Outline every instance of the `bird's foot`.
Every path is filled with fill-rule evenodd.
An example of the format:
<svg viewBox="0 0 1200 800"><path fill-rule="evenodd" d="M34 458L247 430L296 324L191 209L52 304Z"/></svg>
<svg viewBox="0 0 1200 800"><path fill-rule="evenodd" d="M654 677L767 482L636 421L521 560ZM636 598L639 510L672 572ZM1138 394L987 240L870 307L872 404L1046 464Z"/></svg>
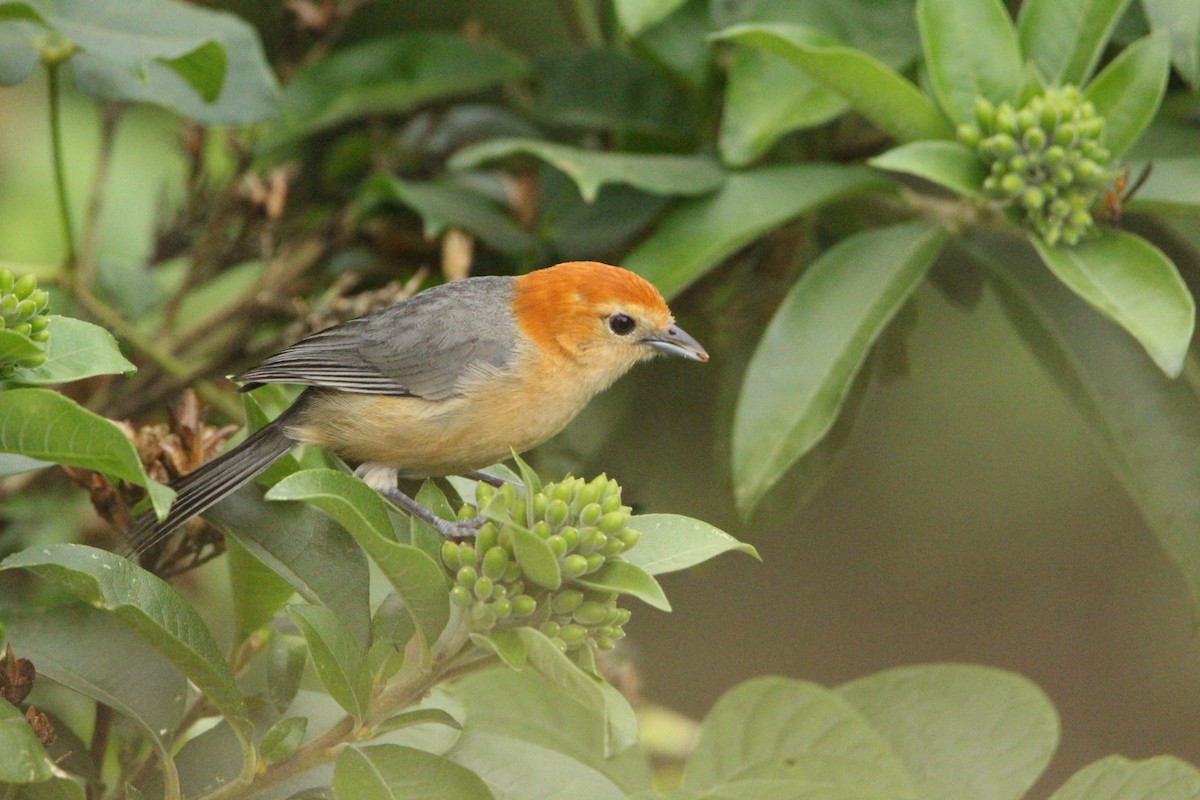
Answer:
<svg viewBox="0 0 1200 800"><path fill-rule="evenodd" d="M436 521L430 524L444 537L449 540L459 542L467 540L472 540L478 535L480 527L487 522L486 518L479 516L467 520L451 521L434 517Z"/></svg>

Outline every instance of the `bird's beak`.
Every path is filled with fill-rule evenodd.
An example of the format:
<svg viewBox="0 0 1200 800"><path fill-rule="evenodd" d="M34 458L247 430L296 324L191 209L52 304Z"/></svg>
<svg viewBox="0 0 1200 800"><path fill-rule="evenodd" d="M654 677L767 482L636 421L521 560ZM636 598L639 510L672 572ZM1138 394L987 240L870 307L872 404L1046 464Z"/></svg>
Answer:
<svg viewBox="0 0 1200 800"><path fill-rule="evenodd" d="M709 361L709 356L702 346L691 336L676 325L672 325L661 333L648 336L642 340L645 344L667 355L683 357L689 359L704 362Z"/></svg>

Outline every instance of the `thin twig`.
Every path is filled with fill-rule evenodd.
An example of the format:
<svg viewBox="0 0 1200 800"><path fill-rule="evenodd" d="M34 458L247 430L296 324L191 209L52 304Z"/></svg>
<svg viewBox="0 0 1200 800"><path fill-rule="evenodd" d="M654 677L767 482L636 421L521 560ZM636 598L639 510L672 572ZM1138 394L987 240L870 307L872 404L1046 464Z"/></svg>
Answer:
<svg viewBox="0 0 1200 800"><path fill-rule="evenodd" d="M59 71L63 62L55 62L46 64L48 90L49 124L50 128L55 187L66 251L65 264L65 277L72 286L76 281L77 252L67 193L65 171L65 157L62 138L60 106L61 94Z"/></svg>
<svg viewBox="0 0 1200 800"><path fill-rule="evenodd" d="M115 144L117 126L125 107L114 103L104 107L101 116L100 138L97 162L92 178L77 267L77 284L91 289L98 260L100 239L99 226Z"/></svg>

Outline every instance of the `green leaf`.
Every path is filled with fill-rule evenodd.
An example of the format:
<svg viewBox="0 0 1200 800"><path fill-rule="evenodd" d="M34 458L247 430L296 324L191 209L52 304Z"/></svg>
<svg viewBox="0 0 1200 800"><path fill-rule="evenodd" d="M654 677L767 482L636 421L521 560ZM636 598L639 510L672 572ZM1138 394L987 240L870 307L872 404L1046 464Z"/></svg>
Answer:
<svg viewBox="0 0 1200 800"><path fill-rule="evenodd" d="M288 583L308 602L323 605L337 614L353 633L360 645L367 646L370 630L369 587L369 567L363 551L343 528L327 515L305 503L266 502L259 486L248 485L204 513L206 520L237 540L251 554Z"/></svg>
<svg viewBox="0 0 1200 800"><path fill-rule="evenodd" d="M114 337L105 329L82 320L52 315L47 328L51 336L46 345L46 362L35 368L18 368L11 377L12 382L37 385L65 383L93 376L134 372L136 367L122 356Z"/></svg>
<svg viewBox="0 0 1200 800"><path fill-rule="evenodd" d="M638 515L630 519L629 526L642 534L635 547L621 555L624 560L639 567L652 576L686 569L726 552L739 551L761 560L754 546L739 541L730 535L705 522L680 515L666 514Z"/></svg>
<svg viewBox="0 0 1200 800"><path fill-rule="evenodd" d="M614 0L614 8L618 20L623 30L632 37L653 26L671 14L683 4L686 0Z"/></svg>
<svg viewBox="0 0 1200 800"><path fill-rule="evenodd" d="M9 329L0 329L0 363L10 364L19 360L39 355L44 352L43 347L26 336Z"/></svg>
<svg viewBox="0 0 1200 800"><path fill-rule="evenodd" d="M446 710L439 708L426 708L403 712L389 718L372 727L372 732L375 736L413 726L432 723L447 726L459 731L463 730L462 724Z"/></svg>
<svg viewBox="0 0 1200 800"><path fill-rule="evenodd" d="M562 574L558 560L547 543L529 530L518 524L511 524L510 529L515 557L526 577L535 584L551 590L559 588L562 584Z"/></svg>
<svg viewBox="0 0 1200 800"><path fill-rule="evenodd" d="M264 735L260 745L260 752L263 758L269 762L279 761L288 758L296 751L303 740L307 729L307 718L301 717L288 717L280 720L270 727Z"/></svg>
<svg viewBox="0 0 1200 800"><path fill-rule="evenodd" d="M5 755L0 760L0 784L25 784L42 782L51 779L58 771L21 712L6 700L0 699L0 752Z"/></svg>
<svg viewBox="0 0 1200 800"><path fill-rule="evenodd" d="M392 536L391 524L383 501L377 493L361 481L347 474L328 469L304 470L287 477L268 492L268 500L305 500L322 509L345 527L383 572L413 617L426 648L435 642L449 619L449 599L447 578L441 566L420 549L396 542Z"/></svg>
<svg viewBox="0 0 1200 800"><path fill-rule="evenodd" d="M339 800L398 800L405 798L428 800L495 800L481 779L469 770L435 754L402 746L385 744L372 746L350 746L342 751L336 763L332 784L335 797Z"/></svg>
<svg viewBox="0 0 1200 800"><path fill-rule="evenodd" d="M1114 159L1119 159L1137 139L1154 118L1162 99L1169 75L1169 55L1166 41L1162 36L1152 35L1139 40L1128 47L1108 65L1086 88L1085 99L1094 103L1098 114L1105 118L1104 142Z"/></svg>
<svg viewBox="0 0 1200 800"><path fill-rule="evenodd" d="M371 680L363 653L351 633L335 613L321 606L307 605L292 605L287 608L288 614L304 636L317 673L327 691L342 708L361 721L366 714L370 697Z"/></svg>
<svg viewBox="0 0 1200 800"><path fill-rule="evenodd" d="M726 176L714 159L702 156L654 155L585 150L536 139L506 137L487 140L460 150L450 159L449 167L457 170L470 169L494 160L523 154L542 160L567 175L577 184L584 201L594 202L602 186L612 183L626 184L653 194L668 195L695 195L706 194L719 188Z"/></svg>
<svg viewBox="0 0 1200 800"><path fill-rule="evenodd" d="M253 773L255 758L251 741L251 726L241 694L212 635L192 606L165 582L120 556L83 545L58 544L28 549L9 557L0 564L0 570L24 568L60 586L80 599L109 614L128 627L169 660L193 682L233 727L243 750L243 778Z"/></svg>
<svg viewBox="0 0 1200 800"><path fill-rule="evenodd" d="M1083 85L1091 75L1112 33L1131 0L1028 0L1021 4L1017 24L1021 52L1035 63L1049 85L1067 84Z"/></svg>
<svg viewBox="0 0 1200 800"><path fill-rule="evenodd" d="M585 798L589 800L625 800L626 795L602 773L559 752L519 739L469 728L446 756L480 777L497 798Z"/></svg>
<svg viewBox="0 0 1200 800"><path fill-rule="evenodd" d="M1037 686L1020 675L993 668L971 665L944 664L903 667L877 673L840 686L837 692L861 711L883 737L917 784L915 796L930 800L1019 800L1042 773L1058 746L1059 724L1053 704Z"/></svg>
<svg viewBox="0 0 1200 800"><path fill-rule="evenodd" d="M1023 61L1015 29L1001 0L917 0L916 13L931 85L942 108L955 123L975 122L975 98L981 96L997 104L1003 101L1016 102L1020 93L1023 76Z"/></svg>
<svg viewBox="0 0 1200 800"><path fill-rule="evenodd" d="M1200 211L1200 158L1192 157L1157 158L1152 162L1153 168L1144 183L1125 205L1126 211L1145 211L1194 215ZM1130 164L1130 175L1140 175L1144 165L1140 164Z"/></svg>
<svg viewBox="0 0 1200 800"><path fill-rule="evenodd" d="M1190 800L1200 795L1200 771L1190 764L1176 757L1165 755L1138 761L1131 760L1119 755L1113 755L1096 761L1080 770L1052 795L1049 800Z"/></svg>
<svg viewBox="0 0 1200 800"><path fill-rule="evenodd" d="M729 255L788 220L833 201L858 193L889 188L890 184L869 169L822 164L770 166L731 174L722 188L712 195L684 201L666 215L648 238L624 258L623 265L654 283L667 298L673 297Z"/></svg>
<svg viewBox="0 0 1200 800"><path fill-rule="evenodd" d="M241 642L268 623L281 610L294 591L290 585L258 559L250 555L236 539L231 538L226 542L227 558L232 598L236 641Z"/></svg>
<svg viewBox="0 0 1200 800"><path fill-rule="evenodd" d="M684 787L704 791L733 780L801 780L824 783L831 787L887 796L917 797L907 771L865 717L840 695L814 684L775 677L754 678L730 690L718 700L702 725L700 737L685 768Z"/></svg>
<svg viewBox="0 0 1200 800"><path fill-rule="evenodd" d="M737 48L730 59L726 79L726 91L719 137L719 146L723 162L739 168L748 165L765 153L786 133L818 126L840 115L849 107L844 98L812 77L800 67L773 53L757 49Z"/></svg>
<svg viewBox="0 0 1200 800"><path fill-rule="evenodd" d="M1142 0L1141 4L1152 31L1165 31L1170 41L1171 58L1177 69L1194 91L1200 84L1200 6L1189 0Z"/></svg>
<svg viewBox="0 0 1200 800"><path fill-rule="evenodd" d="M526 646L515 632L510 630L497 629L488 634L476 633L470 633L470 639L473 643L497 656L502 663L514 670L523 670L528 655Z"/></svg>
<svg viewBox="0 0 1200 800"><path fill-rule="evenodd" d="M517 255L535 251L538 245L534 236L517 225L508 211L491 199L451 178L439 178L427 181L407 181L381 175L365 184L362 197L368 207L378 204L397 204L411 209L421 216L426 237L431 239L441 235L447 228L458 228L473 234L502 253Z"/></svg>
<svg viewBox="0 0 1200 800"><path fill-rule="evenodd" d="M1170 259L1151 243L1132 233L1109 229L1070 248L1049 246L1035 236L1030 237L1044 263L1066 286L1127 331L1144 347L1156 364L1169 376L1176 377L1181 370L1195 324L1195 304L1190 292Z"/></svg>
<svg viewBox="0 0 1200 800"><path fill-rule="evenodd" d="M281 117L279 127L268 138L268 147L295 140L355 119L386 114L400 114L437 100L471 94L503 82L520 79L528 72L528 65L520 56L487 44L457 35L438 33L413 33L376 38L367 43L342 49L298 73L285 89L281 99Z"/></svg>
<svg viewBox="0 0 1200 800"><path fill-rule="evenodd" d="M857 234L822 254L789 291L763 335L748 366L738 400L733 427L733 471L736 501L743 513L749 513L783 474L830 430L873 343L925 275L946 238L945 230L923 223L907 223Z"/></svg>
<svg viewBox="0 0 1200 800"><path fill-rule="evenodd" d="M605 725L601 714L569 699L559 691L548 691L545 679L532 670L516 671L498 668L470 675L455 684L454 693L466 702L470 730L492 733L520 739L564 754L604 774L626 792L649 788L652 779L646 754L633 746L609 758L604 757Z"/></svg>
<svg viewBox="0 0 1200 800"><path fill-rule="evenodd" d="M982 183L987 173L973 148L959 142L945 141L919 141L899 146L869 160L868 164L876 168L918 176L970 199L984 201L986 197L982 190Z"/></svg>
<svg viewBox="0 0 1200 800"><path fill-rule="evenodd" d="M53 466L52 462L38 460L15 454L2 453L0 457L0 478Z"/></svg>
<svg viewBox="0 0 1200 800"><path fill-rule="evenodd" d="M635 564L616 560L608 560L599 570L573 580L579 585L598 591L625 594L635 597L657 609L667 612L671 611L671 607L660 585L650 574Z"/></svg>
<svg viewBox="0 0 1200 800"><path fill-rule="evenodd" d="M719 38L759 47L782 57L802 68L815 80L844 97L856 110L882 130L901 141L953 138L953 132L942 115L919 89L881 61L861 51L850 48L819 32L800 26L785 24L754 24L735 25L715 35Z"/></svg>
<svg viewBox="0 0 1200 800"><path fill-rule="evenodd" d="M48 608L4 608L3 615L6 636L16 651L33 662L39 675L59 683L111 707L140 725L163 757L169 758L168 750L176 728L183 716L187 691L186 679L169 661L148 643L112 617L86 604L72 603Z"/></svg>
<svg viewBox="0 0 1200 800"><path fill-rule="evenodd" d="M1200 600L1200 541L1195 534L1200 527L1200 402L1186 382L1170 380L1146 358L1144 352L1124 332L1096 314L1043 269L1031 248L1016 239L986 239L972 252L996 278L1003 307L1045 367L1085 420L1097 446L1171 559L1177 564L1190 587L1194 603Z"/></svg>
<svg viewBox="0 0 1200 800"><path fill-rule="evenodd" d="M39 35L44 34L44 29L40 23L10 16L0 18L0 86L14 85L28 80L40 66L40 58L37 50L27 45ZM13 3L0 6L0 15L9 9L24 9L24 4Z"/></svg>
<svg viewBox="0 0 1200 800"><path fill-rule="evenodd" d="M266 655L267 673L267 700L278 713L283 713L291 706L298 692L308 658L308 648L304 639L298 635L276 633L270 638Z"/></svg>
<svg viewBox="0 0 1200 800"><path fill-rule="evenodd" d="M32 458L93 470L145 487L157 512L164 516L175 493L168 487L153 481L146 475L133 444L123 431L110 421L85 409L65 396L49 390L31 388L10 390L0 393L0 451L21 454Z"/></svg>
<svg viewBox="0 0 1200 800"><path fill-rule="evenodd" d="M273 115L277 88L254 28L236 16L167 0L31 0L27 4L38 9L47 25L80 48L70 59L75 85L84 93L106 100L156 103L205 123L248 123ZM26 40L23 45L36 53L36 36Z"/></svg>

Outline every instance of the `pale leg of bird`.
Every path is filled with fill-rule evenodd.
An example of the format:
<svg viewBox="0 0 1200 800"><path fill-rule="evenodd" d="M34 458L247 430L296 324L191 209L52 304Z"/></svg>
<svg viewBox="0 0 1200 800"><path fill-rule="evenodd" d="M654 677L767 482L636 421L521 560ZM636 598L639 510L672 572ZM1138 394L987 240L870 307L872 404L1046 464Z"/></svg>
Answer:
<svg viewBox="0 0 1200 800"><path fill-rule="evenodd" d="M399 490L397 485L398 473L394 468L372 463L363 463L355 471L355 475L372 488L406 512L433 528L444 537L450 539L472 538L478 534L479 527L487 520L483 516L461 521L451 521L442 519Z"/></svg>

